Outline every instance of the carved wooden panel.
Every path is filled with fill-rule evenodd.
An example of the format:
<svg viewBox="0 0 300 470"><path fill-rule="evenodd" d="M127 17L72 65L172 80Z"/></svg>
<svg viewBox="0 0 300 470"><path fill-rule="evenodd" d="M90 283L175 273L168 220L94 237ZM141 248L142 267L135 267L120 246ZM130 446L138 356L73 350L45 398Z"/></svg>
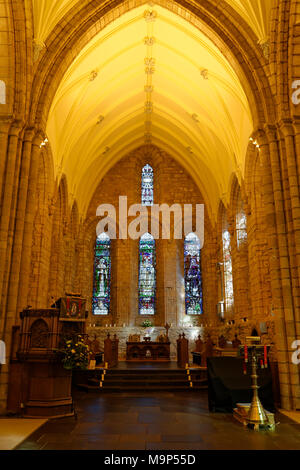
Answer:
<svg viewBox="0 0 300 470"><path fill-rule="evenodd" d="M38 319L31 325L30 332L30 347L33 348L41 349L46 348L48 347L49 339L49 329L46 322L42 319Z"/></svg>

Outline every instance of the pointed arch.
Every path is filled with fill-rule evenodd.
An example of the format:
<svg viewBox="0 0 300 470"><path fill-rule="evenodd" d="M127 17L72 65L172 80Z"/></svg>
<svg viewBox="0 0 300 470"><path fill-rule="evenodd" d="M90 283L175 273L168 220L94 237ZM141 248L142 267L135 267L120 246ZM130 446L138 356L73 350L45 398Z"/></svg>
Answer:
<svg viewBox="0 0 300 470"><path fill-rule="evenodd" d="M232 265L231 244L232 242L226 213L224 210L222 220L222 243L223 265L223 272L224 294L224 304L226 313L229 313L233 309L234 301L233 275Z"/></svg>

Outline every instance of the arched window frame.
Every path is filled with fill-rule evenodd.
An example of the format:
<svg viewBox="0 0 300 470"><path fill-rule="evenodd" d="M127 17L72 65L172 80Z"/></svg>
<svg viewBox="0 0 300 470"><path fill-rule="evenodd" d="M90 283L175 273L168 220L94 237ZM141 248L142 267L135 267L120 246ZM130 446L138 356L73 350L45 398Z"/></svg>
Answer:
<svg viewBox="0 0 300 470"><path fill-rule="evenodd" d="M146 233L139 239L139 287L139 294L138 298L139 302L139 315L155 315L156 311L156 245L154 237L150 233ZM144 291L147 287L147 283L151 283L149 289L148 287L149 295L145 297L145 291ZM149 260L151 262L147 268L146 266ZM145 266L141 265L143 264L145 258ZM147 272L148 270L149 276L147 276ZM151 248L148 246L152 245Z"/></svg>
<svg viewBox="0 0 300 470"><path fill-rule="evenodd" d="M110 238L106 233L102 233L96 238L94 253L94 265L93 288L92 309L93 315L102 316L110 315L111 289L111 242ZM104 281L104 290L106 287L106 291L100 291L100 282ZM103 276L101 281L99 278L99 285L97 277ZM97 311L97 307L99 307Z"/></svg>
<svg viewBox="0 0 300 470"><path fill-rule="evenodd" d="M201 244L199 238L195 233L192 232L186 236L184 242L184 274L185 296L185 310L187 315L201 315L203 311L202 277L201 272Z"/></svg>
<svg viewBox="0 0 300 470"><path fill-rule="evenodd" d="M236 234L237 248L239 249L243 244L247 242L247 217L244 208L243 202L240 195L239 196L236 217Z"/></svg>
<svg viewBox="0 0 300 470"><path fill-rule="evenodd" d="M231 244L231 237L227 227L223 229L222 236L223 260L223 269L224 291L224 296L225 310L226 312L232 309L234 302L234 297L233 278L232 267Z"/></svg>
<svg viewBox="0 0 300 470"><path fill-rule="evenodd" d="M6 103L6 83L2 80L0 80L0 104L1 104L5 105Z"/></svg>

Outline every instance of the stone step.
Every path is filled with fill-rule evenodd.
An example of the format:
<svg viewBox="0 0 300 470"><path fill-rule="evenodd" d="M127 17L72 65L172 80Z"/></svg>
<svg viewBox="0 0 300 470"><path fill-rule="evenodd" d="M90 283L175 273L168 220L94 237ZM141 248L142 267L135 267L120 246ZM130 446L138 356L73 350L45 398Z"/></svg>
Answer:
<svg viewBox="0 0 300 470"><path fill-rule="evenodd" d="M100 392L98 393L107 392L116 392L120 393L124 392L145 391L143 392L156 391L167 391L171 392L188 391L188 390L193 391L206 390L208 386L202 386L204 385L190 387L188 382L185 386L168 386L158 385L148 386L145 389L145 385L141 385L141 387L135 386L129 386L123 387L119 385L112 386L112 385L102 385L104 387L81 384L76 385L78 388L87 392Z"/></svg>
<svg viewBox="0 0 300 470"><path fill-rule="evenodd" d="M155 369L142 367L139 369L127 369L123 370L117 369L108 369L104 375L102 369L98 369L94 371L88 371L87 375L77 382L77 387L87 391L114 391L118 392L127 391L181 391L191 389L200 390L208 387L206 370L190 369L189 370L193 387L190 387L190 383L186 369ZM99 386L103 375L102 387Z"/></svg>
<svg viewBox="0 0 300 470"><path fill-rule="evenodd" d="M188 375L186 373L184 374L172 374L168 375L152 374L142 373L144 374L124 374L116 375L118 374L113 375L109 373L105 373L105 378L107 378L111 380L128 380L141 379L145 379L154 378L158 380L182 380L186 379ZM98 374L94 376L98 378L102 376L102 374Z"/></svg>
<svg viewBox="0 0 300 470"><path fill-rule="evenodd" d="M184 383L189 381L187 376L174 378L171 380L168 378L163 377L147 376L146 377L142 376L126 377L119 378L111 377L106 374L103 381L114 384L115 383L153 383L153 382L165 384ZM202 383L207 382L207 378L201 378L191 377L191 381L200 382ZM92 378L88 379L89 383L95 383L93 382L99 383L101 376L96 378Z"/></svg>

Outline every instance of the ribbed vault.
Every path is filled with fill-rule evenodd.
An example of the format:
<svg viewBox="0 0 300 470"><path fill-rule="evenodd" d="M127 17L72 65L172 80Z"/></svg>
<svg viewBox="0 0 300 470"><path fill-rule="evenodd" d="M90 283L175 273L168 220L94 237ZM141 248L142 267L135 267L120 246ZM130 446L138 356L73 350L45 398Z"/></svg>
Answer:
<svg viewBox="0 0 300 470"><path fill-rule="evenodd" d="M61 20L66 13L78 3L82 3L77 0L32 0L34 17L34 27L35 31L34 35L37 42L44 42L57 23ZM226 2L238 12L249 25L257 37L260 42L266 41L269 35L270 17L273 0L226 0Z"/></svg>
<svg viewBox="0 0 300 470"><path fill-rule="evenodd" d="M211 207L216 208L219 199L227 190L230 177L233 172L243 175L246 150L253 126L248 100L235 72L218 48L201 32L181 17L157 5L152 8L144 5L126 13L107 26L90 41L72 63L60 84L53 101L48 120L47 131L53 154L57 174L67 173L69 189L77 199L81 213L85 211L94 190L106 171L128 152L145 143L151 143L170 153L191 173L202 192L208 199Z"/></svg>

